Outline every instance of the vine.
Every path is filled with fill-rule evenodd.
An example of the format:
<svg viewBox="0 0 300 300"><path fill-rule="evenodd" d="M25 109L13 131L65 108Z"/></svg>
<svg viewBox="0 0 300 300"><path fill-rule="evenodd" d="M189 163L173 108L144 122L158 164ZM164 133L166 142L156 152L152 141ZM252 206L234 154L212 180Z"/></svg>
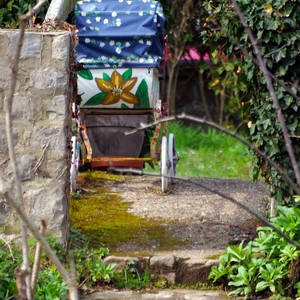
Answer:
<svg viewBox="0 0 300 300"><path fill-rule="evenodd" d="M210 12L206 22L206 27L202 34L211 45L211 51L217 51L223 53L229 57L241 60L241 66L245 76L241 78L241 84L247 84L247 98L242 105L249 125L249 139L257 147L263 151L283 169L296 183L296 178L291 161L288 154L286 143L283 137L282 128L272 102L271 96L266 84L266 79L255 61L260 53L263 58L264 62L273 78L273 87L280 106L294 153L299 167L300 149L299 139L300 135L299 93L298 80L300 71L297 66L300 62L300 30L298 25L300 21L300 8L297 2L284 0L274 0L270 1L260 0L256 1L240 0L236 2L246 18L248 27L254 35L259 52L254 52L251 42L230 1L205 1L205 9ZM293 192L288 184L283 181L277 171L259 157L255 157L255 167L253 175L256 180L261 172L268 184L271 196L275 198L278 204L294 204ZM291 92L297 97L292 97Z"/></svg>

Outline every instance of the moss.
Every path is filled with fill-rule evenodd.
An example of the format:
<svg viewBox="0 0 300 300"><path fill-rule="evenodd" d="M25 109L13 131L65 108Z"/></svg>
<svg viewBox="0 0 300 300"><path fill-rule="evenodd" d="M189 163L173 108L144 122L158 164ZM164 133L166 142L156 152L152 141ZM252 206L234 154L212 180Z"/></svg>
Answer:
<svg viewBox="0 0 300 300"><path fill-rule="evenodd" d="M204 257L207 259L212 259L210 260L219 259L219 257L223 254L221 253L217 253L215 254L210 255Z"/></svg>
<svg viewBox="0 0 300 300"><path fill-rule="evenodd" d="M130 214L128 210L131 204L127 202L123 202L120 194L111 191L105 188L107 180L125 180L120 176L111 174L101 171L94 170L79 174L78 183L81 187L81 194L75 193L71 199L70 211L71 223L72 229L80 231L89 240L92 247L107 246L113 253L117 248L124 249L137 249L145 253L155 246L155 250L168 250L175 249L187 243L186 242L172 238L171 233L163 227L164 221L151 220Z"/></svg>

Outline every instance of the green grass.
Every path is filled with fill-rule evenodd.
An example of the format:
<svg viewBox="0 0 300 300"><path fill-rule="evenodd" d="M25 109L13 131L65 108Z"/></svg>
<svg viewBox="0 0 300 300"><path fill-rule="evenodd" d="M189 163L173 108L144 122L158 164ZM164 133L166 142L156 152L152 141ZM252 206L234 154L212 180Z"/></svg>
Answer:
<svg viewBox="0 0 300 300"><path fill-rule="evenodd" d="M178 122L170 122L168 126L169 132L174 134L175 138L176 147L180 160L177 166L177 176L198 177L229 178L251 179L252 175L252 154L247 147L234 138L213 129L204 130L198 126L185 126Z"/></svg>

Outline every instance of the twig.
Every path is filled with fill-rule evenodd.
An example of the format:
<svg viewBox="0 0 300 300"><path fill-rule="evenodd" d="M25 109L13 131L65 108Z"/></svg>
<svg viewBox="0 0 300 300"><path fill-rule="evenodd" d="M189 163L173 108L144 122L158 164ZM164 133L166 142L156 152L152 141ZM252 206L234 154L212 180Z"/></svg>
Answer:
<svg viewBox="0 0 300 300"><path fill-rule="evenodd" d="M48 244L43 237L29 220L25 212L23 196L20 177L19 174L13 140L12 125L11 114L14 95L16 86L19 64L27 22L31 19L31 17L39 11L46 2L46 0L40 0L26 15L22 15L19 20L19 26L20 28L18 37L16 53L13 61L11 81L8 94L5 98L4 103L6 114L6 130L9 155L11 161L17 194L16 201L12 194L7 191L3 194L10 205L15 208L21 220L22 249L23 259L20 271L22 275L19 277L21 286L20 287L20 293L24 294L24 289L25 291L26 300L32 300L33 298L31 287L28 240L27 231L27 226L42 245L54 264L56 265L62 276L66 281L70 290L70 300L78 300L78 294L76 284L63 267Z"/></svg>
<svg viewBox="0 0 300 300"><path fill-rule="evenodd" d="M43 151L42 155L39 159L35 166L34 165L34 170L36 174L38 170L38 169L41 165L43 162L45 158L45 154L47 147L48 149L49 143L49 141L47 144L43 146Z"/></svg>
<svg viewBox="0 0 300 300"><path fill-rule="evenodd" d="M11 246L9 244L4 238L0 237L1 240L5 243L9 250L12 258L14 262L14 260L15 260Z"/></svg>
<svg viewBox="0 0 300 300"><path fill-rule="evenodd" d="M36 246L35 258L32 270L31 281L31 287L33 295L35 294L36 285L37 281L38 273L40 264L41 252L42 248L40 242L38 242ZM40 233L43 237L44 236L46 229L46 222L43 220L41 220L40 229Z"/></svg>
<svg viewBox="0 0 300 300"><path fill-rule="evenodd" d="M130 131L123 133L126 135L132 134L138 131L146 129L156 125L159 123L185 119L193 121L198 123L207 125L235 138L245 145L250 149L254 151L259 155L266 161L275 169L297 194L300 194L300 189L299 185L295 184L291 178L272 160L266 155L266 153L260 150L252 144L247 141L243 138L235 133L232 132L213 122L200 118L183 113L175 116L165 117L154 122L146 124L140 124L140 126Z"/></svg>
<svg viewBox="0 0 300 300"><path fill-rule="evenodd" d="M193 181L193 178L188 178L177 176L164 176L164 177L188 182L217 195L233 203L257 218L257 219L261 221L266 225L271 228L280 236L293 245L298 249L296 250L300 250L300 244L299 244L291 239L280 230L271 223L264 217L252 209L243 204L232 197L225 194L219 191L206 186L206 185ZM113 168L114 171L119 171L143 175L149 175L159 177L163 175L156 173L139 170L122 168L123 169Z"/></svg>
<svg viewBox="0 0 300 300"><path fill-rule="evenodd" d="M297 183L300 187L300 172L297 161L295 157L288 131L286 125L284 117L276 94L273 86L272 81L264 61L262 56L260 52L255 39L244 15L241 11L235 0L232 0L233 5L247 34L249 38L255 54L257 58L260 70L261 70L266 80L268 90L273 101L273 105L277 116L280 123L287 150L294 172L296 177Z"/></svg>
<svg viewBox="0 0 300 300"><path fill-rule="evenodd" d="M16 211L24 223L29 229L35 238L39 241L47 255L56 267L58 271L67 284L69 288L70 294L70 300L78 300L78 293L76 283L62 264L57 257L46 240L29 218L24 211L17 202L14 195L10 190L10 186L8 184L0 174L0 195L3 195L7 201Z"/></svg>
<svg viewBox="0 0 300 300"><path fill-rule="evenodd" d="M61 173L57 178L58 181L62 176L63 176L67 169L67 167L65 167L63 171Z"/></svg>

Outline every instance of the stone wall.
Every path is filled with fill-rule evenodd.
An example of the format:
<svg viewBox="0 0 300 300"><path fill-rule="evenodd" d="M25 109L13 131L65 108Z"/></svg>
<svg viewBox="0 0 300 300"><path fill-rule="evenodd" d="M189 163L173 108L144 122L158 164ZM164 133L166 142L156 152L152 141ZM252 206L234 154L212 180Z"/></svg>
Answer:
<svg viewBox="0 0 300 300"><path fill-rule="evenodd" d="M70 118L71 97L69 80L70 46L70 38L67 31L46 33L26 32L21 56L20 65L12 111L13 119L13 128L18 165L22 182L22 189L26 208L32 220L37 224L42 218L47 224L48 232L61 238L65 238L68 227L69 170ZM12 60L16 50L18 31L9 30L0 30L0 132L1 136L0 151L0 173L12 183L12 170L7 147L5 125L4 98L8 91L11 78L11 72ZM18 233L18 228L15 215L4 200L0 198L0 226L5 228L5 234Z"/></svg>

